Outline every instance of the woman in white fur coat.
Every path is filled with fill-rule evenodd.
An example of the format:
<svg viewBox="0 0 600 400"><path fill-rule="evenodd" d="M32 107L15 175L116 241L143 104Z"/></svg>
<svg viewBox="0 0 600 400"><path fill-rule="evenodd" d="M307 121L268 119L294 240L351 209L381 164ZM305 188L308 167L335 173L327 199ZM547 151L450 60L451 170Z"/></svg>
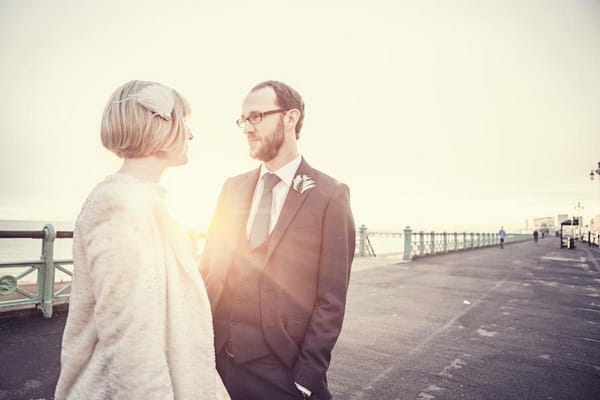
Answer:
<svg viewBox="0 0 600 400"><path fill-rule="evenodd" d="M169 215L165 205L165 191L158 184L164 169L187 163L187 147L192 135L185 121L190 111L188 103L175 90L153 82L131 81L116 90L106 105L101 128L102 144L124 160L120 170L97 185L84 204L74 229L73 253L74 273L70 306L62 344L61 371L55 394L55 399L131 399L136 400L165 399L229 399L215 367L212 322L209 301L186 235L178 228Z"/></svg>

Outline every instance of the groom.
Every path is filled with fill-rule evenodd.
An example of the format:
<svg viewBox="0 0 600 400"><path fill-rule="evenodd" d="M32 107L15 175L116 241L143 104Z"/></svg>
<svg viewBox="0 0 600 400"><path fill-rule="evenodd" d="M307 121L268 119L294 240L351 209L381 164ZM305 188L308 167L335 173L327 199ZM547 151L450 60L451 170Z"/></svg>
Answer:
<svg viewBox="0 0 600 400"><path fill-rule="evenodd" d="M259 168L228 179L224 184L206 242L201 267L212 306L218 370L233 400L331 399L326 376L333 348L341 330L355 245L355 228L350 208L348 187L310 166L298 152L297 144L304 117L304 104L300 95L286 84L275 81L266 81L255 86L246 97L237 124L242 128L248 142L250 156L263 162Z"/></svg>

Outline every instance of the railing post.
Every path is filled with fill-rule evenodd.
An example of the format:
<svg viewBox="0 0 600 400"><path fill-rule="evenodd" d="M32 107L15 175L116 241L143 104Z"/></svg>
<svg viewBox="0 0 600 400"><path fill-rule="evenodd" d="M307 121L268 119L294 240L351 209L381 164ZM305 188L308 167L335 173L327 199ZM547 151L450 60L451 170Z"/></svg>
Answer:
<svg viewBox="0 0 600 400"><path fill-rule="evenodd" d="M363 224L359 227L359 256L365 256L366 240L367 227Z"/></svg>
<svg viewBox="0 0 600 400"><path fill-rule="evenodd" d="M435 236L435 232L433 231L431 232L430 233L430 254L436 254L436 247Z"/></svg>
<svg viewBox="0 0 600 400"><path fill-rule="evenodd" d="M443 252L446 253L447 253L448 249L447 232L444 231L442 235L443 235Z"/></svg>
<svg viewBox="0 0 600 400"><path fill-rule="evenodd" d="M421 231L419 233L419 255L424 255L424 245L425 247L424 238L424 233L425 232Z"/></svg>
<svg viewBox="0 0 600 400"><path fill-rule="evenodd" d="M40 305L44 318L51 318L53 311L54 283L54 241L56 237L56 232L52 224L47 224L44 228L44 237L42 247L42 261L44 261L43 270L41 276L43 281L41 285L42 290L41 295L41 303Z"/></svg>
<svg viewBox="0 0 600 400"><path fill-rule="evenodd" d="M453 233L454 239L454 250L455 252L458 251L458 233L456 232Z"/></svg>
<svg viewBox="0 0 600 400"><path fill-rule="evenodd" d="M467 233L465 232L462 233L463 238L463 242L462 249L465 250L466 250L467 242Z"/></svg>
<svg viewBox="0 0 600 400"><path fill-rule="evenodd" d="M481 247L481 234L482 233L478 232L476 234L477 239L476 244L477 242L477 246L475 247Z"/></svg>
<svg viewBox="0 0 600 400"><path fill-rule="evenodd" d="M410 227L408 226L407 225L404 229L404 247L403 260L407 261L412 259L412 232Z"/></svg>

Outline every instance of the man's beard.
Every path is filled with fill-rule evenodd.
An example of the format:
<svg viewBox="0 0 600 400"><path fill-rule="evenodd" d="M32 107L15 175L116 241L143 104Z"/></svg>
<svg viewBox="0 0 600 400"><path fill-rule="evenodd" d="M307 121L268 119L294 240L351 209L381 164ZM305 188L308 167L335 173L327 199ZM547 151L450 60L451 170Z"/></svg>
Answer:
<svg viewBox="0 0 600 400"><path fill-rule="evenodd" d="M284 131L283 125L281 120L279 120L276 128L271 136L262 138L259 144L260 146L256 152L250 154L252 157L261 161L266 162L270 161L277 156L285 140Z"/></svg>

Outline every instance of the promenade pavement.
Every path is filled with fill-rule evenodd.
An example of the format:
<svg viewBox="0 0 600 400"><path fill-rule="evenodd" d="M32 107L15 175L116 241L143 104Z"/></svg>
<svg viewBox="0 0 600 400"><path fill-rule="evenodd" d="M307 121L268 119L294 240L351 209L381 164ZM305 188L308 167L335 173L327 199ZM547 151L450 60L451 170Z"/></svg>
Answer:
<svg viewBox="0 0 600 400"><path fill-rule="evenodd" d="M600 250L579 246L576 250L560 249L557 238L547 238L535 243L531 241L506 245L505 249L487 248L438 256L425 257L407 263L394 256L356 259L353 269L344 329L334 352L328 380L335 399L345 400L524 399L600 400ZM45 320L40 317L0 319L0 400L51 399L59 368L60 341L66 314L60 311L53 319Z"/></svg>

